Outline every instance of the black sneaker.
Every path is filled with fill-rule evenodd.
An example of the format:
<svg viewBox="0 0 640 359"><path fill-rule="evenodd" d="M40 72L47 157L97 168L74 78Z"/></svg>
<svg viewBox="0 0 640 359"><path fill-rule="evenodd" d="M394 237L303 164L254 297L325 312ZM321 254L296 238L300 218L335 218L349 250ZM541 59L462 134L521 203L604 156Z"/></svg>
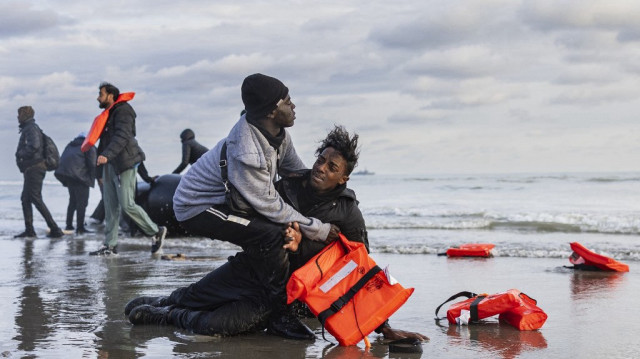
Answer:
<svg viewBox="0 0 640 359"><path fill-rule="evenodd" d="M35 232L33 231L25 231L19 234L15 235L14 234L14 238L37 238L37 236Z"/></svg>
<svg viewBox="0 0 640 359"><path fill-rule="evenodd" d="M163 245L163 241L165 237L167 232L167 228L164 226L160 226L158 227L158 231L152 238L152 242L151 253L154 254L157 252L161 249Z"/></svg>
<svg viewBox="0 0 640 359"><path fill-rule="evenodd" d="M62 230L58 228L51 230L50 231L47 235L48 238L61 238L64 234Z"/></svg>
<svg viewBox="0 0 640 359"><path fill-rule="evenodd" d="M75 228L74 229L73 225L67 225L65 228L65 230L74 230Z"/></svg>
<svg viewBox="0 0 640 359"><path fill-rule="evenodd" d="M94 231L89 230L84 227L83 227L76 229L76 234L79 235L91 233L94 233Z"/></svg>
<svg viewBox="0 0 640 359"><path fill-rule="evenodd" d="M117 255L117 245L112 247L111 247L104 245L101 248L95 251L89 252L89 255L98 256L106 256Z"/></svg>
<svg viewBox="0 0 640 359"><path fill-rule="evenodd" d="M167 319L170 312L173 308L173 306L157 307L150 305L141 305L134 308L129 314L128 318L131 323L135 325L167 325Z"/></svg>
<svg viewBox="0 0 640 359"><path fill-rule="evenodd" d="M150 305L158 307L166 306L167 297L159 296L144 296L138 297L133 299L126 304L124 311L125 316L128 316L134 308L143 305Z"/></svg>
<svg viewBox="0 0 640 359"><path fill-rule="evenodd" d="M315 335L311 329L304 324L294 315L290 312L286 310L281 316L272 318L268 324L267 329L267 333L291 339L300 340L315 340Z"/></svg>

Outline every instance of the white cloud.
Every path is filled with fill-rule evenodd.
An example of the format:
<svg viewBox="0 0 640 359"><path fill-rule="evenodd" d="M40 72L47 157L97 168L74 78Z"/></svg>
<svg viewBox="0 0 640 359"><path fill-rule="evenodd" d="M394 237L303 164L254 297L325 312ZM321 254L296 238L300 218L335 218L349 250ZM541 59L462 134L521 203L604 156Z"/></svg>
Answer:
<svg viewBox="0 0 640 359"><path fill-rule="evenodd" d="M347 2L332 0L314 3L291 0L276 4L263 1L193 1L180 3L166 0L111 1L108 6L94 7L80 1L43 0L36 2L11 2L0 5L0 51L0 114L8 121L0 122L3 146L0 155L6 178L19 177L13 157L17 140L16 108L27 103L35 107L38 122L62 146L97 115L97 84L104 79L138 95L132 103L138 115L138 139L147 154L149 171L159 174L173 170L180 158L179 132L190 126L204 144L212 146L229 131L242 108L240 86L245 76L258 71L280 78L289 87L297 108L298 119L291 132L299 152L309 165L317 142L335 122L361 134L363 149L361 166L377 172L479 172L574 170L633 170L640 159L636 143L640 64L640 4L635 1L570 1L454 0L390 2L380 0Z"/></svg>

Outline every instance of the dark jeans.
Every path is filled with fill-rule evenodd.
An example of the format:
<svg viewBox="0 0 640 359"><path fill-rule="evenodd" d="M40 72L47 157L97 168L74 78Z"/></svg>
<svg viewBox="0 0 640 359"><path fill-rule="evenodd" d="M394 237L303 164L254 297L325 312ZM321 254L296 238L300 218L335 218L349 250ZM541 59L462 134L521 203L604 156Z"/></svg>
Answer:
<svg viewBox="0 0 640 359"><path fill-rule="evenodd" d="M89 194L90 187L80 183L68 183L69 203L67 208L66 225L67 227L72 228L74 212L77 212L76 221L77 229L83 229L84 227L85 212L88 204Z"/></svg>
<svg viewBox="0 0 640 359"><path fill-rule="evenodd" d="M267 289L260 281L260 277L249 265L250 260L246 253L239 253L234 257L230 257L228 262L208 274L197 282L186 287L180 288L171 293L164 305L175 305L168 318L168 324L172 324L180 328L190 330L197 334L230 336L253 331L264 330L271 310L267 307L268 295Z"/></svg>
<svg viewBox="0 0 640 359"><path fill-rule="evenodd" d="M286 309L286 284L289 273L289 263L286 250L282 248L285 243L283 233L284 225L271 222L261 216L257 216L247 219L231 215L225 205L212 207L198 215L181 223L185 230L193 234L204 236L214 239L230 242L239 246L244 250L248 266L253 270L259 282L266 286L270 306L275 314L279 314Z"/></svg>
<svg viewBox="0 0 640 359"><path fill-rule="evenodd" d="M46 170L43 163L28 168L24 172L24 181L21 199L26 231L29 232L34 232L33 223L33 216L32 203L44 218L48 226L52 232L59 229L43 200L41 192L42 192L43 181L46 174Z"/></svg>

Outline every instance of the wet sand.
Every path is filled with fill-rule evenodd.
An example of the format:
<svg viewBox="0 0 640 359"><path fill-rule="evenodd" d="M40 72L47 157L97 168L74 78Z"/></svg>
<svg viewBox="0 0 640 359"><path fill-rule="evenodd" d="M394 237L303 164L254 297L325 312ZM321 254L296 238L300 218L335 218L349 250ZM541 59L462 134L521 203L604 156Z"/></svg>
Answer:
<svg viewBox="0 0 640 359"><path fill-rule="evenodd" d="M133 327L123 315L123 307L131 298L142 295L168 294L177 287L191 283L225 261L236 249L204 239L169 238L163 252L211 257L210 260L166 261L150 255L148 238L124 238L119 245L121 253L115 258L90 257L87 253L100 245L103 235L95 234L82 237L67 236L56 240L42 238L24 241L2 235L3 258L0 265L0 304L4 309L0 322L0 352L4 357L101 358L174 357L189 358L217 357L226 358L441 358L630 358L639 356L640 345L634 334L640 333L640 324L636 316L640 280L637 263L630 262L630 273L575 272L561 267L569 263L566 259L501 257L486 259L450 259L434 255L372 254L380 266L390 265L391 272L404 286L417 288L412 297L391 319L392 326L423 333L431 338L423 345L423 354L390 354L387 346L376 333L369 335L373 346L366 352L362 344L350 348L335 347L322 339L320 325L312 318L305 322L318 333L315 343L286 340L261 333L228 338L198 336L170 327ZM449 327L445 319L438 325L434 320L434 309L452 294L464 290L492 293L504 291L515 287L535 298L550 318L539 331L522 332L493 320L475 326ZM440 314L445 316L446 304Z"/></svg>

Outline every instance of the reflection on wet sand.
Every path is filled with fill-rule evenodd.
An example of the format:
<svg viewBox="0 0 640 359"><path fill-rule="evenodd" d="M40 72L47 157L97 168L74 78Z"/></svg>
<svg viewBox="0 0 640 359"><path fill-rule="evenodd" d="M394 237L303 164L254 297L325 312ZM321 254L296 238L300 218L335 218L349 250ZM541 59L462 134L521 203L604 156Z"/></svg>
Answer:
<svg viewBox="0 0 640 359"><path fill-rule="evenodd" d="M18 349L29 353L36 351L39 345L47 340L51 333L49 316L45 311L45 304L40 295L40 287L32 284L37 268L33 267L38 264L34 260L34 243L31 239L25 242L23 254L23 282L25 285L22 289L20 299L20 304L15 319L17 334L13 339L18 341Z"/></svg>
<svg viewBox="0 0 640 359"><path fill-rule="evenodd" d="M459 326L453 325L448 327L446 333L448 335L450 344L459 346L463 346L473 351L479 350L492 353L496 357L507 359L517 358L523 351L532 351L546 348L547 344L546 340L541 332L537 330L531 331L521 331L505 323L489 322L482 322L473 325L465 326Z"/></svg>
<svg viewBox="0 0 640 359"><path fill-rule="evenodd" d="M577 300L584 298L588 298L594 294L599 293L605 293L613 291L625 281L625 273L619 272L589 271L583 271L575 270L571 278L571 291L572 299Z"/></svg>

